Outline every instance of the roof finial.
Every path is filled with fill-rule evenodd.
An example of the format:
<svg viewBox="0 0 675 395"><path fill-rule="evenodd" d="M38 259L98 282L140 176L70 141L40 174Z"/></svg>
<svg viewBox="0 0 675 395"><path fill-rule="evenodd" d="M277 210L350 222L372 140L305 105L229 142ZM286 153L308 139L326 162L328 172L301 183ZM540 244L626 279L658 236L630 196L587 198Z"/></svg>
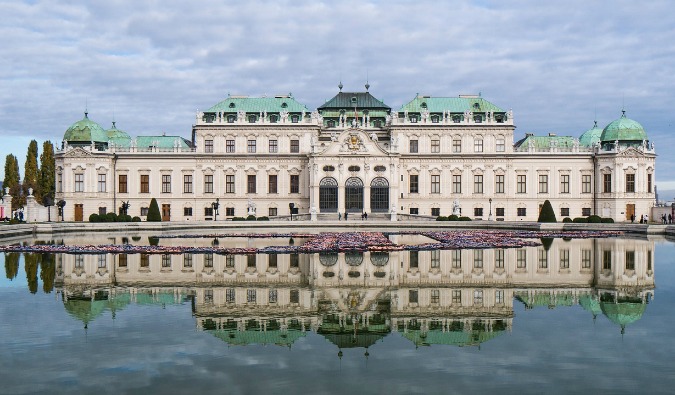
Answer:
<svg viewBox="0 0 675 395"><path fill-rule="evenodd" d="M367 70L367 75L365 87L366 89L366 91L368 91L370 86L369 81L368 71Z"/></svg>
<svg viewBox="0 0 675 395"><path fill-rule="evenodd" d="M84 115L85 113L85 118L88 118L88 99L85 99L85 110Z"/></svg>
<svg viewBox="0 0 675 395"><path fill-rule="evenodd" d="M340 92L341 92L343 88L343 83L342 85L341 79L338 86Z"/></svg>

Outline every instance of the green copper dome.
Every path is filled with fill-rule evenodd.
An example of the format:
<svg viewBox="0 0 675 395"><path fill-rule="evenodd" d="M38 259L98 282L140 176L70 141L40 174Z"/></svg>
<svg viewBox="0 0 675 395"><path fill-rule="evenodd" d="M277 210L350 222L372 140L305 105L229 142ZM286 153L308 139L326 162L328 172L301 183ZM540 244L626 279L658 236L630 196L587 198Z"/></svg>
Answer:
<svg viewBox="0 0 675 395"><path fill-rule="evenodd" d="M579 141L582 146L591 147L601 141L601 137L603 130L597 126L597 121L595 121L593 128L588 130L581 135Z"/></svg>
<svg viewBox="0 0 675 395"><path fill-rule="evenodd" d="M645 312L646 304L634 302L621 302L617 303L607 302L601 302L600 306L603 313L609 320L621 327L622 334L624 331L626 326L639 320Z"/></svg>
<svg viewBox="0 0 675 395"><path fill-rule="evenodd" d="M85 117L81 120L75 123L68 128L64 135L63 141L64 140L70 143L89 143L93 142L98 143L108 143L108 136L102 127L88 118L88 113L85 112Z"/></svg>
<svg viewBox="0 0 675 395"><path fill-rule="evenodd" d="M106 132L108 139L112 140L119 139L129 139L131 138L129 134L121 130L116 128L115 121L112 122L112 127L106 131Z"/></svg>
<svg viewBox="0 0 675 395"><path fill-rule="evenodd" d="M625 116L625 111L623 111L621 117L606 126L603 131L600 138L602 142L627 141L640 141L647 140L647 135L643 127L637 122Z"/></svg>

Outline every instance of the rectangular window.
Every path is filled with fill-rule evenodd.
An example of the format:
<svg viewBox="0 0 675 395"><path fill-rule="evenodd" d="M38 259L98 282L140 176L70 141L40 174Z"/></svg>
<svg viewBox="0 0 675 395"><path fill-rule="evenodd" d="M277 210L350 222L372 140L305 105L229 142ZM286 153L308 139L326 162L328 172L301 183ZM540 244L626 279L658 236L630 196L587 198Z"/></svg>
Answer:
<svg viewBox="0 0 675 395"><path fill-rule="evenodd" d="M143 252L140 256L140 267L145 268L149 267L149 254L143 254Z"/></svg>
<svg viewBox="0 0 675 395"><path fill-rule="evenodd" d="M213 289L206 289L204 292L204 304L212 304L214 299L213 296Z"/></svg>
<svg viewBox="0 0 675 395"><path fill-rule="evenodd" d="M234 303L236 299L236 293L234 288L227 288L226 291L226 303Z"/></svg>
<svg viewBox="0 0 675 395"><path fill-rule="evenodd" d="M205 153L213 153L213 151L214 143L212 139L208 139L206 140L205 141Z"/></svg>
<svg viewBox="0 0 675 395"><path fill-rule="evenodd" d="M474 142L474 152L479 153L483 152L483 140L481 139L475 139Z"/></svg>
<svg viewBox="0 0 675 395"><path fill-rule="evenodd" d="M214 180L213 175L205 175L204 178L204 193L213 193L214 191Z"/></svg>
<svg viewBox="0 0 675 395"><path fill-rule="evenodd" d="M452 290L452 303L455 304L461 304L462 300L461 290Z"/></svg>
<svg viewBox="0 0 675 395"><path fill-rule="evenodd" d="M504 268L505 256L505 250L503 249L496 249L495 251L494 249L495 257L495 268L502 269Z"/></svg>
<svg viewBox="0 0 675 395"><path fill-rule="evenodd" d="M171 268L171 255L167 254L163 254L162 256L161 267L165 269L170 268Z"/></svg>
<svg viewBox="0 0 675 395"><path fill-rule="evenodd" d="M473 252L473 267L478 269L483 268L483 254L484 250L480 249L474 249Z"/></svg>
<svg viewBox="0 0 675 395"><path fill-rule="evenodd" d="M269 140L269 153L277 153L278 151L278 140Z"/></svg>
<svg viewBox="0 0 675 395"><path fill-rule="evenodd" d="M409 188L410 193L419 193L419 176L417 175L410 175L410 179Z"/></svg>
<svg viewBox="0 0 675 395"><path fill-rule="evenodd" d="M213 207L205 207L204 209L204 213L205 217L212 217L214 212Z"/></svg>
<svg viewBox="0 0 675 395"><path fill-rule="evenodd" d="M474 175L474 193L477 194L482 194L483 192L483 175Z"/></svg>
<svg viewBox="0 0 675 395"><path fill-rule="evenodd" d="M169 175L162 175L162 193L171 193L171 176Z"/></svg>
<svg viewBox="0 0 675 395"><path fill-rule="evenodd" d="M235 175L226 175L226 193L235 193Z"/></svg>
<svg viewBox="0 0 675 395"><path fill-rule="evenodd" d="M430 262L431 268L439 268L440 266L440 250L431 250L430 253L431 257Z"/></svg>
<svg viewBox="0 0 675 395"><path fill-rule="evenodd" d="M98 174L98 192L106 192L106 174Z"/></svg>
<svg viewBox="0 0 675 395"><path fill-rule="evenodd" d="M452 250L452 268L455 269L460 269L462 265L461 252L463 251L459 250Z"/></svg>
<svg viewBox="0 0 675 395"><path fill-rule="evenodd" d="M634 193L635 191L635 174L626 174L626 192L629 193Z"/></svg>
<svg viewBox="0 0 675 395"><path fill-rule="evenodd" d="M505 193L505 175L501 175L497 174L499 175L495 175L495 193Z"/></svg>
<svg viewBox="0 0 675 395"><path fill-rule="evenodd" d="M570 214L568 213L570 212L569 208L565 207L561 207L563 208L560 208L560 215L563 217L569 217Z"/></svg>
<svg viewBox="0 0 675 395"><path fill-rule="evenodd" d="M247 289L247 303L255 303L256 301L256 290L254 289Z"/></svg>
<svg viewBox="0 0 675 395"><path fill-rule="evenodd" d="M291 139L293 140L290 140L290 152L293 153L299 153L299 140L295 139Z"/></svg>
<svg viewBox="0 0 675 395"><path fill-rule="evenodd" d="M501 305L504 304L504 290L496 290L495 293L495 302L497 305Z"/></svg>
<svg viewBox="0 0 675 395"><path fill-rule="evenodd" d="M98 263L97 267L100 268L106 268L107 265L106 260L106 255L99 255L98 258Z"/></svg>
<svg viewBox="0 0 675 395"><path fill-rule="evenodd" d="M184 193L188 194L193 193L193 183L192 185L193 180L193 176L191 175L184 175Z"/></svg>
<svg viewBox="0 0 675 395"><path fill-rule="evenodd" d="M474 216L477 217L482 217L483 215L483 208L476 207L475 209L474 207Z"/></svg>
<svg viewBox="0 0 675 395"><path fill-rule="evenodd" d="M561 175L561 182L560 193L564 193L565 194L570 193L569 185L570 185L569 179L569 175L565 174Z"/></svg>
<svg viewBox="0 0 675 395"><path fill-rule="evenodd" d="M436 217L440 216L440 208L431 208L431 215Z"/></svg>
<svg viewBox="0 0 675 395"><path fill-rule="evenodd" d="M107 210L107 208L105 207L99 207L98 210L99 215L103 216L104 215L106 214Z"/></svg>
<svg viewBox="0 0 675 395"><path fill-rule="evenodd" d="M520 269L525 269L527 265L527 251L523 249L519 249L518 251L517 249L517 256L516 267Z"/></svg>
<svg viewBox="0 0 675 395"><path fill-rule="evenodd" d="M452 183L452 192L455 194L461 194L461 175L453 175L452 178L453 182Z"/></svg>
<svg viewBox="0 0 675 395"><path fill-rule="evenodd" d="M290 175L290 193L299 193L299 186L300 182L299 175Z"/></svg>
<svg viewBox="0 0 675 395"><path fill-rule="evenodd" d="M592 184L592 180L591 175L582 175L582 193L591 193Z"/></svg>
<svg viewBox="0 0 675 395"><path fill-rule="evenodd" d="M474 297L473 304L477 306L482 306L483 304L483 290L481 289L477 289L475 290L474 291Z"/></svg>
<svg viewBox="0 0 675 395"><path fill-rule="evenodd" d="M291 268L295 268L299 267L299 254L290 254L290 266Z"/></svg>
<svg viewBox="0 0 675 395"><path fill-rule="evenodd" d="M585 249L583 250L582 251L582 256L581 265L582 269L589 269L591 268L592 260L592 250Z"/></svg>
<svg viewBox="0 0 675 395"><path fill-rule="evenodd" d="M610 174L603 174L603 192L606 193L611 193L612 191L612 175Z"/></svg>
<svg viewBox="0 0 675 395"><path fill-rule="evenodd" d="M225 257L225 264L227 268L234 268L235 266L235 255L229 254L228 253Z"/></svg>
<svg viewBox="0 0 675 395"><path fill-rule="evenodd" d="M418 215L419 213L419 208L416 208L412 207L409 209L409 213L412 215Z"/></svg>
<svg viewBox="0 0 675 395"><path fill-rule="evenodd" d="M247 152L250 153L256 153L256 140L248 140L247 143Z"/></svg>
<svg viewBox="0 0 675 395"><path fill-rule="evenodd" d="M60 173L58 173L57 176L57 184L56 188L57 192L62 193L63 191L63 175ZM120 186L120 193L126 193L126 176L124 176L125 178L125 187L124 192L122 192L121 185Z"/></svg>
<svg viewBox="0 0 675 395"><path fill-rule="evenodd" d="M440 181L440 175L431 175L431 193L439 193L441 192Z"/></svg>
<svg viewBox="0 0 675 395"><path fill-rule="evenodd" d="M268 299L269 303L272 304L277 303L278 299L278 291L275 289L271 289L269 290Z"/></svg>
<svg viewBox="0 0 675 395"><path fill-rule="evenodd" d="M410 268L418 268L419 264L419 251L409 251L409 254Z"/></svg>
<svg viewBox="0 0 675 395"><path fill-rule="evenodd" d="M268 216L273 217L278 215L277 212L277 208L275 207L270 207L268 210Z"/></svg>
<svg viewBox="0 0 675 395"><path fill-rule="evenodd" d="M517 216L522 217L526 216L526 208L517 208Z"/></svg>
<svg viewBox="0 0 675 395"><path fill-rule="evenodd" d="M75 267L78 268L83 268L84 266L84 255L76 255L75 258Z"/></svg>
<svg viewBox="0 0 675 395"><path fill-rule="evenodd" d="M247 193L251 193L252 194L256 193L256 175L248 175L247 178Z"/></svg>
<svg viewBox="0 0 675 395"><path fill-rule="evenodd" d="M184 207L184 216L190 216L194 215L192 213L192 208L190 207Z"/></svg>
<svg viewBox="0 0 675 395"><path fill-rule="evenodd" d="M505 152L505 139L503 138L497 138L496 141L496 151L499 152Z"/></svg>
<svg viewBox="0 0 675 395"><path fill-rule="evenodd" d="M461 153L461 140L459 139L453 139L452 144L452 152L455 153Z"/></svg>
<svg viewBox="0 0 675 395"><path fill-rule="evenodd" d="M409 152L412 153L418 153L418 140L410 140L409 143Z"/></svg>
<svg viewBox="0 0 675 395"><path fill-rule="evenodd" d="M431 140L431 152L434 153L440 153L440 140Z"/></svg>
<svg viewBox="0 0 675 395"><path fill-rule="evenodd" d="M431 300L430 300L432 304L438 304L440 301L440 290L436 289L432 289L434 290L431 290Z"/></svg>
<svg viewBox="0 0 675 395"><path fill-rule="evenodd" d="M147 216L148 214L149 208L147 207L141 207L140 211L140 215L143 216Z"/></svg>
<svg viewBox="0 0 675 395"><path fill-rule="evenodd" d="M268 254L268 267L271 268L277 268L278 264L277 260L278 256L277 254Z"/></svg>
<svg viewBox="0 0 675 395"><path fill-rule="evenodd" d="M548 175L539 175L539 193L548 193Z"/></svg>
<svg viewBox="0 0 675 395"><path fill-rule="evenodd" d="M206 253L208 254L204 254L204 267L209 268L213 267L214 257L213 253Z"/></svg>
<svg viewBox="0 0 675 395"><path fill-rule="evenodd" d="M231 140L226 140L226 153L234 153L235 151L235 140L233 140L229 139Z"/></svg>
<svg viewBox="0 0 675 395"><path fill-rule="evenodd" d="M626 251L625 254L625 270L635 270L635 251Z"/></svg>
<svg viewBox="0 0 675 395"><path fill-rule="evenodd" d="M612 251L610 250L604 250L603 253L603 270L611 270L612 268Z"/></svg>
<svg viewBox="0 0 675 395"><path fill-rule="evenodd" d="M269 175L268 178L268 193L270 194L274 194L278 193L277 184L277 175Z"/></svg>
<svg viewBox="0 0 675 395"><path fill-rule="evenodd" d="M652 174L647 174L647 193L652 193Z"/></svg>
<svg viewBox="0 0 675 395"><path fill-rule="evenodd" d="M234 216L235 214L235 208L233 207L227 207L226 210L226 216Z"/></svg>
<svg viewBox="0 0 675 395"><path fill-rule="evenodd" d="M563 249L561 250L560 251L560 269L569 269L570 259L570 250L568 249Z"/></svg>
<svg viewBox="0 0 675 395"><path fill-rule="evenodd" d="M123 267L126 268L128 264L128 258L127 254L121 254L119 255L118 256L118 267L123 268Z"/></svg>
<svg viewBox="0 0 675 395"><path fill-rule="evenodd" d="M526 180L526 175L517 175L517 193L527 193Z"/></svg>
<svg viewBox="0 0 675 395"><path fill-rule="evenodd" d="M505 213L505 209L502 207L497 207L496 209L495 207L495 212L496 216L500 217L504 217Z"/></svg>
<svg viewBox="0 0 675 395"><path fill-rule="evenodd" d="M409 290L409 303L418 303L418 290Z"/></svg>
<svg viewBox="0 0 675 395"><path fill-rule="evenodd" d="M141 175L140 178L140 192L143 193L148 193L150 192L149 187L149 175Z"/></svg>
<svg viewBox="0 0 675 395"><path fill-rule="evenodd" d="M84 174L75 174L75 192L84 192Z"/></svg>

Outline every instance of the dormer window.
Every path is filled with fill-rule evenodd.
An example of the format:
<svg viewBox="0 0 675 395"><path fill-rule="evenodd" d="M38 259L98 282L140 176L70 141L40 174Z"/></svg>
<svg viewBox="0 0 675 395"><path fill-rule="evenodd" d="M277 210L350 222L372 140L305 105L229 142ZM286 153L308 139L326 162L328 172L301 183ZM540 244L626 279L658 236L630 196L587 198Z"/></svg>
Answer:
<svg viewBox="0 0 675 395"><path fill-rule="evenodd" d="M270 118L269 116L270 123L277 123L278 121L278 117L275 115L270 115Z"/></svg>
<svg viewBox="0 0 675 395"><path fill-rule="evenodd" d="M480 107L479 102L478 104L477 102L473 104L473 108L477 110L481 108Z"/></svg>
<svg viewBox="0 0 675 395"><path fill-rule="evenodd" d="M474 118L475 123L481 123L482 121L482 116L480 115L475 115Z"/></svg>
<svg viewBox="0 0 675 395"><path fill-rule="evenodd" d="M351 103L355 105L357 103L357 99L356 97L352 97L351 99Z"/></svg>
<svg viewBox="0 0 675 395"><path fill-rule="evenodd" d="M229 115L227 118L227 122L230 123L234 123L236 119L237 118L233 115Z"/></svg>
<svg viewBox="0 0 675 395"><path fill-rule="evenodd" d="M235 108L236 104L235 106L235 103L230 103L229 106L229 108Z"/></svg>
<svg viewBox="0 0 675 395"><path fill-rule="evenodd" d="M503 123L504 121L504 116L500 114L495 116L495 119L497 123Z"/></svg>
<svg viewBox="0 0 675 395"><path fill-rule="evenodd" d="M413 123L417 123L417 117L415 116L410 116L410 122Z"/></svg>
<svg viewBox="0 0 675 395"><path fill-rule="evenodd" d="M335 127L335 121L333 120L329 120L327 123L327 127L331 128Z"/></svg>
<svg viewBox="0 0 675 395"><path fill-rule="evenodd" d="M427 104L426 102L422 102L421 104L421 108L425 109L427 108Z"/></svg>
<svg viewBox="0 0 675 395"><path fill-rule="evenodd" d="M299 116L298 115L295 115L291 116L291 122L294 123L298 123L299 119Z"/></svg>
<svg viewBox="0 0 675 395"><path fill-rule="evenodd" d="M373 122L373 126L377 128L381 128L383 126L381 126L382 124L380 120L377 120Z"/></svg>
<svg viewBox="0 0 675 395"><path fill-rule="evenodd" d="M286 102L283 102L281 105L282 108L287 108L288 106Z"/></svg>
<svg viewBox="0 0 675 395"><path fill-rule="evenodd" d="M250 115L248 118L248 122L251 123L255 123L257 118L255 115Z"/></svg>
<svg viewBox="0 0 675 395"><path fill-rule="evenodd" d="M431 117L432 123L439 123L439 117L438 115L434 115Z"/></svg>
<svg viewBox="0 0 675 395"><path fill-rule="evenodd" d="M451 118L453 119L453 123L460 123L461 121L461 116L459 115L455 115Z"/></svg>

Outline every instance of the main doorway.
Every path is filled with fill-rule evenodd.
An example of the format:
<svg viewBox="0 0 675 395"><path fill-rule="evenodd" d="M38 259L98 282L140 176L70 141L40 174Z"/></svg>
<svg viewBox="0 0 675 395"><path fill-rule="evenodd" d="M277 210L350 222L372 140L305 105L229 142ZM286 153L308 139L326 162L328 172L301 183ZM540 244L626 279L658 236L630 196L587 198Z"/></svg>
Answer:
<svg viewBox="0 0 675 395"><path fill-rule="evenodd" d="M371 183L370 196L370 207L372 212L388 212L389 206L389 185L387 179L382 177L378 177L373 179Z"/></svg>
<svg viewBox="0 0 675 395"><path fill-rule="evenodd" d="M170 204L162 204L162 221L165 222L171 221L170 220Z"/></svg>
<svg viewBox="0 0 675 395"><path fill-rule="evenodd" d="M635 214L635 204L627 204L626 207L626 220L629 221L632 219Z"/></svg>
<svg viewBox="0 0 675 395"><path fill-rule="evenodd" d="M77 222L82 222L83 220L83 213L84 215L83 208L83 204L75 204L74 207L74 220Z"/></svg>
<svg viewBox="0 0 675 395"><path fill-rule="evenodd" d="M337 180L331 177L327 177L320 180L319 193L319 202L320 212L334 213L338 211L338 184Z"/></svg>
<svg viewBox="0 0 675 395"><path fill-rule="evenodd" d="M345 183L345 210L352 213L357 212L363 212L363 203L364 199L363 188L363 182L360 178L356 177L352 177L347 179Z"/></svg>

